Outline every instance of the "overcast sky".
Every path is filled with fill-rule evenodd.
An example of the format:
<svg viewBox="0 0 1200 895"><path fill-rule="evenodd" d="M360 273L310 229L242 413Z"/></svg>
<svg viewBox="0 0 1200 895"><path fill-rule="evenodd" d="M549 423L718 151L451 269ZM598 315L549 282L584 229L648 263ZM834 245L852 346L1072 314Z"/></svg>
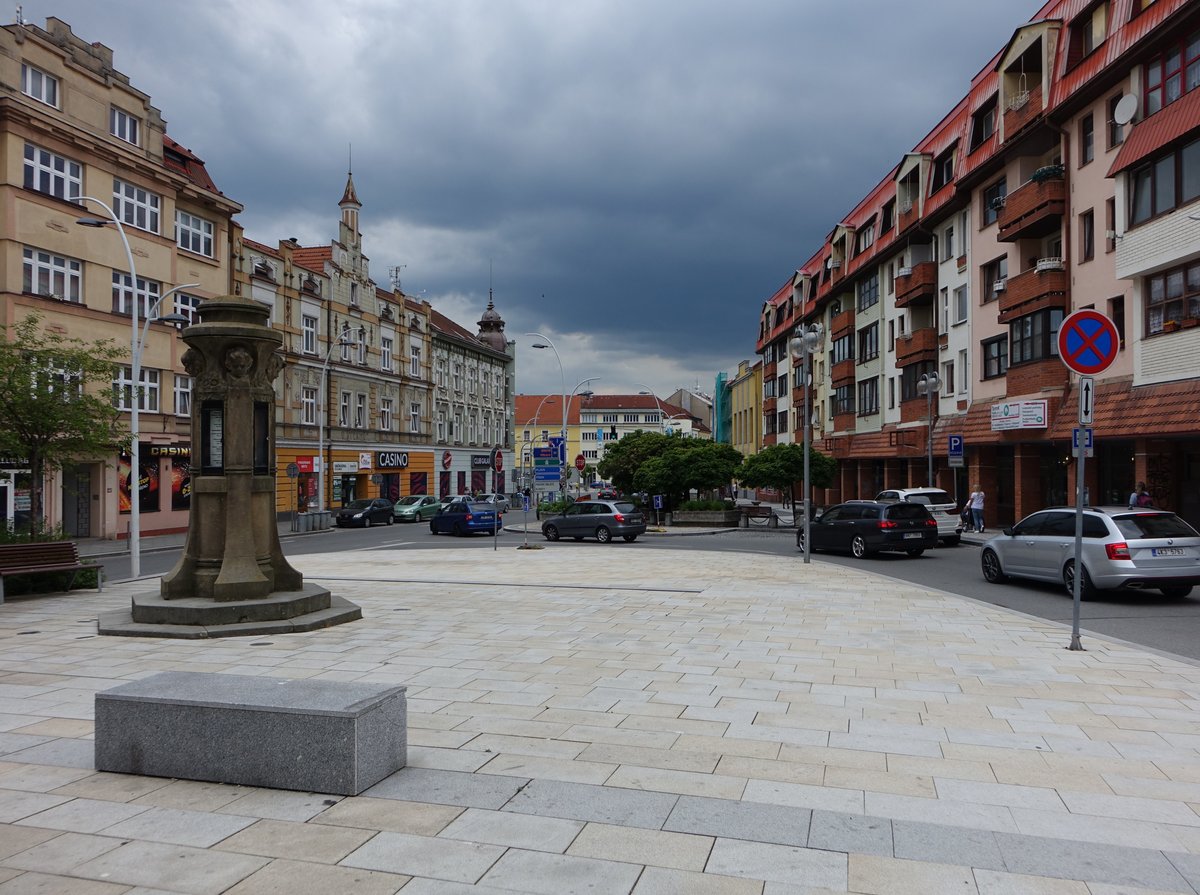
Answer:
<svg viewBox="0 0 1200 895"><path fill-rule="evenodd" d="M551 351L530 350L532 330L549 336L562 359L567 391L587 376L597 392L637 391L644 382L663 397L682 385L711 393L715 374L754 356L758 310L833 227L967 91L971 79L1041 7L1041 0L724 0L203 0L25 0L24 17L40 27L51 14L68 22L79 37L111 46L117 67L162 110L171 137L201 157L221 191L246 207L240 218L248 237L270 244L294 235L305 245L328 244L335 234L351 147L364 241L374 279L385 286L396 267L403 288L474 331L491 286L509 336L518 342L517 387L522 393L558 392L562 378Z"/></svg>

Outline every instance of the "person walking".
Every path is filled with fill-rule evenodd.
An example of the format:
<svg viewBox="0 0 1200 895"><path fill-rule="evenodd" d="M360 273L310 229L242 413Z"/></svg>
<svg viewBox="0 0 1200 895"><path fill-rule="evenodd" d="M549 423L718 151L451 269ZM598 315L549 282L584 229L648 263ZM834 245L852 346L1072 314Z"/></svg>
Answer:
<svg viewBox="0 0 1200 895"><path fill-rule="evenodd" d="M968 503L971 513L974 531L981 533L984 532L984 521L983 517L985 496L983 491L977 482L968 498Z"/></svg>
<svg viewBox="0 0 1200 895"><path fill-rule="evenodd" d="M1153 502L1144 482L1139 481L1134 490L1129 496L1128 503L1129 508L1153 506Z"/></svg>

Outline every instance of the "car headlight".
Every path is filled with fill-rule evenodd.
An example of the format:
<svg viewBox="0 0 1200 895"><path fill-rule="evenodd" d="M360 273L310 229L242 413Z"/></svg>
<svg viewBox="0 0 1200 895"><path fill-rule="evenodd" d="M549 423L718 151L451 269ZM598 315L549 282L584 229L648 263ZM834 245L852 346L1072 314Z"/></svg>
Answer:
<svg viewBox="0 0 1200 895"><path fill-rule="evenodd" d="M355 519L359 519L363 518L364 515L365 514L361 512L356 514L352 517Z"/></svg>

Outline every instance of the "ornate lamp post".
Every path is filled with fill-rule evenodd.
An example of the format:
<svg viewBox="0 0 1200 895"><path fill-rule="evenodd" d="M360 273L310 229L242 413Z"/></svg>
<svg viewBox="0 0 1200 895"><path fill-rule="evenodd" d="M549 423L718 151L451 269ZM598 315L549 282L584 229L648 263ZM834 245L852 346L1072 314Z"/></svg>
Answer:
<svg viewBox="0 0 1200 895"><path fill-rule="evenodd" d="M927 444L927 487L934 487L933 458L933 396L939 390L941 383L939 376L933 372L920 375L917 384L917 393L927 396L927 404L928 439Z"/></svg>
<svg viewBox="0 0 1200 895"><path fill-rule="evenodd" d="M803 563L810 563L811 552L810 485L810 441L811 413L809 407L810 402L811 356L820 350L823 333L823 329L820 324L816 324L790 340L789 347L792 356L800 358L803 382L803 419L802 423L803 469L802 522L804 535L803 540Z"/></svg>

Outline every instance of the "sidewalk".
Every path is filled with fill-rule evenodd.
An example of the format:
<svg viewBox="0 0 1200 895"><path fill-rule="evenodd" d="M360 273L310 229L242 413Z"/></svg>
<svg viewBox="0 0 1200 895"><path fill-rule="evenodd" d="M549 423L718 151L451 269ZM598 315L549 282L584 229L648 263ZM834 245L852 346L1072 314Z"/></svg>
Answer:
<svg viewBox="0 0 1200 895"><path fill-rule="evenodd" d="M650 541L606 550L488 551L404 547L293 556L306 577L363 606L364 621L312 633L207 642L96 637L94 618L156 582L116 583L96 592L13 600L0 608L0 893L359 893L701 893L764 895L841 892L1112 895L1200 890L1200 667L1084 633L1085 652L1068 652L1066 627L852 568L782 561L747 563L725 552L659 550ZM410 765L356 798L93 772L93 693L163 669L407 684Z"/></svg>

